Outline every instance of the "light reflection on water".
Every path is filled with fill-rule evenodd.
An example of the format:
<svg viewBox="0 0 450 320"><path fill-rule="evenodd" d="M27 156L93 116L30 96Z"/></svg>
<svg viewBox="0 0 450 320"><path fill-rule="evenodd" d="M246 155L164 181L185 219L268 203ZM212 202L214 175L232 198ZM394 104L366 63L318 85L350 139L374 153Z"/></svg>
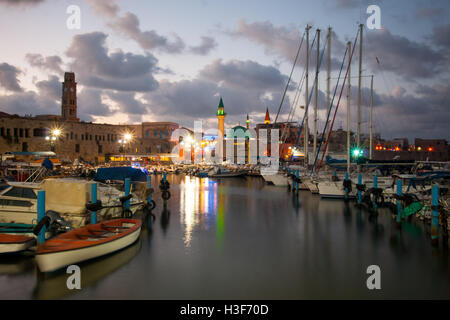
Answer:
<svg viewBox="0 0 450 320"><path fill-rule="evenodd" d="M43 277L38 275L33 259L21 257L0 258L0 298L41 299L56 298L77 299L271 299L362 298L366 299L395 298L450 298L450 272L448 250L444 247L434 248L430 246L430 227L421 222L404 222L401 231L397 230L388 210L380 210L378 215L371 215L367 211L358 209L352 204L337 200L324 200L305 191L296 196L285 189L266 185L260 178L204 179L169 174L171 198L164 204L157 186L154 196L157 206L154 212L156 220L146 219L139 242L130 247L109 256L80 264L82 272L82 291L68 291L65 285L67 274L63 271ZM367 277L366 268L372 264L380 265L382 273L382 291L368 291L365 284ZM159 182L160 176L152 180Z"/></svg>
<svg viewBox="0 0 450 320"><path fill-rule="evenodd" d="M208 229L216 211L217 197L217 181L206 178L200 179L195 177L185 176L180 185L180 223L185 226L184 242L186 247L190 246L192 235L194 228L199 228Z"/></svg>

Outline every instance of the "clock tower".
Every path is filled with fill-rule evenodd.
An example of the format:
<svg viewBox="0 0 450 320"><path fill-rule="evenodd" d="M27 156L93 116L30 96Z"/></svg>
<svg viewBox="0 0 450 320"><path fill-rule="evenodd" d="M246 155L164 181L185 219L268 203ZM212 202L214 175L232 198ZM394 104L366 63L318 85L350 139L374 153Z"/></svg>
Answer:
<svg viewBox="0 0 450 320"><path fill-rule="evenodd" d="M64 81L62 84L62 103L61 107L62 113L62 117L64 120L75 121L80 121L77 117L77 104L76 87L77 83L75 81L75 74L72 72L65 72L64 77Z"/></svg>

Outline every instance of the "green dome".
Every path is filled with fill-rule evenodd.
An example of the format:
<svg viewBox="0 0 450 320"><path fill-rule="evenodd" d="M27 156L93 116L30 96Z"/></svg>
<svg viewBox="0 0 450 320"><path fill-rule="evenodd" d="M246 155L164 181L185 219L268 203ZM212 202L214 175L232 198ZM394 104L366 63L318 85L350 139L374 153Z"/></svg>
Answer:
<svg viewBox="0 0 450 320"><path fill-rule="evenodd" d="M247 128L239 125L234 127L230 130L234 130L233 131L232 135L227 135L228 138L251 138L251 135Z"/></svg>

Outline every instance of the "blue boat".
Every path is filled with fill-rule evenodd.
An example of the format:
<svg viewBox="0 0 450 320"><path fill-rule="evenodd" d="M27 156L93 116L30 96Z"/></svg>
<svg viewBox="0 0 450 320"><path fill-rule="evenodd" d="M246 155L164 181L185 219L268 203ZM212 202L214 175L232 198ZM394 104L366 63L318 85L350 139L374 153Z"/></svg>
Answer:
<svg viewBox="0 0 450 320"><path fill-rule="evenodd" d="M95 176L94 177L94 181L105 182L108 180L111 181L115 181L119 180L122 181L129 177L132 182L145 182L147 175L140 169L135 168L131 167L112 167L108 168L98 168Z"/></svg>

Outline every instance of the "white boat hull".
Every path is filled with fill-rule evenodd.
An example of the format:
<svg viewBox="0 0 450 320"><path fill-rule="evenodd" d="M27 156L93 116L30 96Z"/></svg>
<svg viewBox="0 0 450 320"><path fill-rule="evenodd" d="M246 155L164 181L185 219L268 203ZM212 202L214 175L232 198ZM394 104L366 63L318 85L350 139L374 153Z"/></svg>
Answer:
<svg viewBox="0 0 450 320"><path fill-rule="evenodd" d="M322 198L332 198L341 199L345 198L345 191L343 187L343 182L341 181L326 181L324 182L319 182L317 186L318 186L319 193ZM349 194L349 198L354 197L353 193Z"/></svg>
<svg viewBox="0 0 450 320"><path fill-rule="evenodd" d="M136 241L140 234L141 228L139 228L127 235L108 242L88 247L51 253L37 254L35 258L41 272L51 272L59 269L63 267L102 256L122 249L130 245Z"/></svg>

